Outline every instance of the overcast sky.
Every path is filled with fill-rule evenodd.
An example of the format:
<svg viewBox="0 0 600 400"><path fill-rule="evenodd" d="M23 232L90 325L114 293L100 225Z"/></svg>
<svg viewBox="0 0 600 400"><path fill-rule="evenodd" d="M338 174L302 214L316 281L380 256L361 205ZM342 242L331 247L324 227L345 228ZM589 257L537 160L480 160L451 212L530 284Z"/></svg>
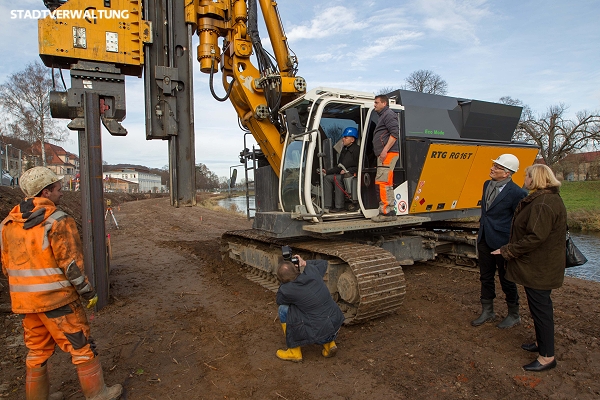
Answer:
<svg viewBox="0 0 600 400"><path fill-rule="evenodd" d="M375 1L333 0L326 2L312 0L296 1L284 0L277 3L290 46L299 58L299 75L305 77L309 89L319 86L335 87L372 92L389 87L398 88L412 71L423 69L433 70L448 83L448 95L496 102L502 95L517 98L541 114L549 105L567 103L571 115L580 110L600 110L600 23L600 2L593 0L558 1L554 0L517 1L453 0ZM197 65L194 72L196 161L204 163L219 176L228 176L230 166L240 163L237 156L243 147L243 135L238 127L236 115L231 104L216 102L210 94L207 75L201 74ZM111 164L129 163L161 168L168 163L167 144L161 140L145 141L143 89L141 79L127 78L127 117L123 123L129 132L127 137L113 137L103 132L103 159ZM9 75L23 69L26 64L38 60L37 20L11 19L11 10L44 10L43 0L4 1L0 1L0 82L5 82ZM72 152L78 153L76 135L71 135L71 141L60 145ZM261 37L266 38L266 29L261 29ZM222 87L216 93L223 95Z"/></svg>

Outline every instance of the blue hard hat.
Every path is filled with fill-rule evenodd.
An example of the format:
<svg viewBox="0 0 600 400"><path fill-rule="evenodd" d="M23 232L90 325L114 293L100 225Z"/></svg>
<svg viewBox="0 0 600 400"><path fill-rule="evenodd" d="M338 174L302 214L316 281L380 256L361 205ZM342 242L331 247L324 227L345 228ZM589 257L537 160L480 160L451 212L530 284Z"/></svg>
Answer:
<svg viewBox="0 0 600 400"><path fill-rule="evenodd" d="M358 131L356 128L352 127L347 127L343 132L342 137L352 137L356 139L358 139Z"/></svg>

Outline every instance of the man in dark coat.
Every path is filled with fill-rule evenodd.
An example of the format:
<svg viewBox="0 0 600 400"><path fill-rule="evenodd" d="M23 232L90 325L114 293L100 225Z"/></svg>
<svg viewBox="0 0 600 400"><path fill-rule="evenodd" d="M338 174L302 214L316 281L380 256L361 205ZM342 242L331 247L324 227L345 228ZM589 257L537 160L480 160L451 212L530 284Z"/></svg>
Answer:
<svg viewBox="0 0 600 400"><path fill-rule="evenodd" d="M502 289L505 294L508 310L507 317L496 326L505 329L520 323L519 306L519 298L516 284L505 278L506 271L504 257L490 253L508 243L511 223L515 209L520 201L526 196L527 192L514 183L511 178L513 173L519 169L519 160L513 154L501 154L493 163L490 173L491 179L484 183L481 207L480 229L478 235L478 260L480 271L482 312L480 316L471 322L472 326L479 326L495 318L493 303L495 296L495 276L497 268Z"/></svg>
<svg viewBox="0 0 600 400"><path fill-rule="evenodd" d="M289 261L284 261L278 265L277 275L281 283L276 296L276 301L279 306L279 318L286 338L287 350L278 350L276 355L279 359L297 362L302 361L302 354L300 346L311 344L318 344L323 345L322 356L331 357L336 353L337 347L334 340L344 320L344 315L332 297L323 279L327 269L327 260L310 260L306 261L296 254L298 261L297 265ZM300 268L304 268L304 272L300 273Z"/></svg>

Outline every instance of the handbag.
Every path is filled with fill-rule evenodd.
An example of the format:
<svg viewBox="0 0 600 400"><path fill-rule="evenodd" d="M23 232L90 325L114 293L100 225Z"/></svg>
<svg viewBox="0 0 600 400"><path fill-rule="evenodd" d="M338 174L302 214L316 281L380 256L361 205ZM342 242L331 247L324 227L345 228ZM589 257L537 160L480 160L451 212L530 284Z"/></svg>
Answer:
<svg viewBox="0 0 600 400"><path fill-rule="evenodd" d="M567 229L566 242L566 268L568 268L576 266L580 266L586 263L587 259L582 253L576 246L573 241L568 230Z"/></svg>

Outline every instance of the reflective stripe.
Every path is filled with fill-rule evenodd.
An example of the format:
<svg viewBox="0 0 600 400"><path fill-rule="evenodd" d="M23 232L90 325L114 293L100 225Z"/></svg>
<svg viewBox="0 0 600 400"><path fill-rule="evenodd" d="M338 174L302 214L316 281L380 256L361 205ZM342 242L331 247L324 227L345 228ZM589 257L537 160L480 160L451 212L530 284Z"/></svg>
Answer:
<svg viewBox="0 0 600 400"><path fill-rule="evenodd" d="M47 276L54 275L60 275L64 272L59 268L46 268L44 269L39 269L31 270L29 269L25 270L21 270L7 269L8 276L19 277Z"/></svg>
<svg viewBox="0 0 600 400"><path fill-rule="evenodd" d="M91 285L88 283L82 288L81 289L77 289L78 294L81 295L85 294L92 291Z"/></svg>
<svg viewBox="0 0 600 400"><path fill-rule="evenodd" d="M8 284L11 292L37 292L50 291L60 289L71 286L70 282L65 280L66 281L62 281L56 282L43 284L21 285Z"/></svg>
<svg viewBox="0 0 600 400"><path fill-rule="evenodd" d="M54 223L63 218L67 215L66 213L60 210L57 210L51 214L46 220L44 223L44 236L42 246L42 250L45 250L49 245L48 234L49 230L53 227Z"/></svg>
<svg viewBox="0 0 600 400"><path fill-rule="evenodd" d="M51 214L49 218L53 218L56 222L57 221L61 219L67 215L66 213L60 210L56 210L55 212Z"/></svg>
<svg viewBox="0 0 600 400"><path fill-rule="evenodd" d="M73 280L70 282L74 285L72 286L77 286L83 283L85 279L85 277L84 276L80 276L80 277Z"/></svg>

